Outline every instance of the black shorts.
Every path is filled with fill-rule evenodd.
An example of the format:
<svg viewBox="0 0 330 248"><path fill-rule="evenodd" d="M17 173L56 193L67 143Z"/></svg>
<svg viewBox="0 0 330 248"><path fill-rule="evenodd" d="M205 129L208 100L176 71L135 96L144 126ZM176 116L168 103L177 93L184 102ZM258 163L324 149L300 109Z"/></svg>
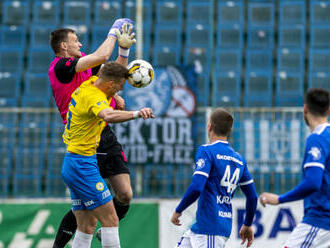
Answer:
<svg viewBox="0 0 330 248"><path fill-rule="evenodd" d="M98 164L100 171L100 173L103 178L107 178L111 176L124 173L129 174L129 170L126 158L124 154L123 149L111 127L107 125L102 132L100 141L99 146L97 149L97 158Z"/></svg>

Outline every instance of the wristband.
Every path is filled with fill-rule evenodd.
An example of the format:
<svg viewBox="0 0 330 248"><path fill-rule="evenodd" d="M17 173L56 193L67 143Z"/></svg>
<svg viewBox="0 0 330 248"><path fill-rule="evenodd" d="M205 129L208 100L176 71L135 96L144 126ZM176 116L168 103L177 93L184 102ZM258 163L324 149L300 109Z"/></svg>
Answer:
<svg viewBox="0 0 330 248"><path fill-rule="evenodd" d="M108 33L108 37L111 36L117 39L116 30L115 32L116 28L111 28L109 32Z"/></svg>
<svg viewBox="0 0 330 248"><path fill-rule="evenodd" d="M123 57L124 58L128 58L130 49L128 48L126 48L119 46L119 50L118 52L119 56Z"/></svg>
<svg viewBox="0 0 330 248"><path fill-rule="evenodd" d="M140 117L139 115L139 111L134 111L133 114L133 119L136 119Z"/></svg>

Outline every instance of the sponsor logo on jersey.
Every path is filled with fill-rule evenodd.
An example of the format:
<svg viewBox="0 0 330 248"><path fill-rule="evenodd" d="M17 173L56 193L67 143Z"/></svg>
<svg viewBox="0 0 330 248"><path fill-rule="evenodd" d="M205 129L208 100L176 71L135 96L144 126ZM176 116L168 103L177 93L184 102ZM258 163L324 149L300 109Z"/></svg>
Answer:
<svg viewBox="0 0 330 248"><path fill-rule="evenodd" d="M308 153L312 155L314 160L316 160L320 159L321 155L321 154L320 150L316 147L312 147Z"/></svg>
<svg viewBox="0 0 330 248"><path fill-rule="evenodd" d="M205 165L205 160L203 159L199 159L196 163L196 168L199 169L203 168Z"/></svg>
<svg viewBox="0 0 330 248"><path fill-rule="evenodd" d="M227 212L219 211L218 214L220 217L229 218L233 217L232 216L232 213L231 212Z"/></svg>
<svg viewBox="0 0 330 248"><path fill-rule="evenodd" d="M243 165L243 162L235 158L230 156L217 154L217 156L216 154L217 159L223 160L232 161L239 164L239 165Z"/></svg>
<svg viewBox="0 0 330 248"><path fill-rule="evenodd" d="M96 105L101 106L102 104L106 105L108 104L104 101L100 101L96 103L98 104Z"/></svg>
<svg viewBox="0 0 330 248"><path fill-rule="evenodd" d="M96 185L96 189L99 191L103 191L104 189L104 184L102 182L98 182Z"/></svg>

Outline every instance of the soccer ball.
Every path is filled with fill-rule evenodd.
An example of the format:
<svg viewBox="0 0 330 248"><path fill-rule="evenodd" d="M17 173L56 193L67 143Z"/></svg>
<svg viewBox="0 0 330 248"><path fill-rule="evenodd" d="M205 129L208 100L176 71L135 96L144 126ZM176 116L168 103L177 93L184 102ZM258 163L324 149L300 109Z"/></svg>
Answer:
<svg viewBox="0 0 330 248"><path fill-rule="evenodd" d="M143 88L147 86L152 82L154 75L154 70L150 63L146 62L148 61L143 60L139 59L141 60L135 60L129 63L127 67L129 71L128 83L134 87L141 88Z"/></svg>

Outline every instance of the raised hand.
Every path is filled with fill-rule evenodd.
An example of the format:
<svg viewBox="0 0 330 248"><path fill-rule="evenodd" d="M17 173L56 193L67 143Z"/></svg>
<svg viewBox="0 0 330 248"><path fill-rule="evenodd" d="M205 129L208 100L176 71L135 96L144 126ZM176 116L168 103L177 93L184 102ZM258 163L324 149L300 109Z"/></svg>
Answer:
<svg viewBox="0 0 330 248"><path fill-rule="evenodd" d="M133 21L128 18L122 18L115 20L115 21L109 31L108 36L112 36L116 38L118 38L116 34L116 30L121 31L123 26L125 23L130 24L133 26Z"/></svg>
<svg viewBox="0 0 330 248"><path fill-rule="evenodd" d="M124 23L122 26L122 27L121 31L117 29L115 31L118 41L118 43L121 48L128 49L135 43L136 43L135 34L133 31L133 25L128 23Z"/></svg>

